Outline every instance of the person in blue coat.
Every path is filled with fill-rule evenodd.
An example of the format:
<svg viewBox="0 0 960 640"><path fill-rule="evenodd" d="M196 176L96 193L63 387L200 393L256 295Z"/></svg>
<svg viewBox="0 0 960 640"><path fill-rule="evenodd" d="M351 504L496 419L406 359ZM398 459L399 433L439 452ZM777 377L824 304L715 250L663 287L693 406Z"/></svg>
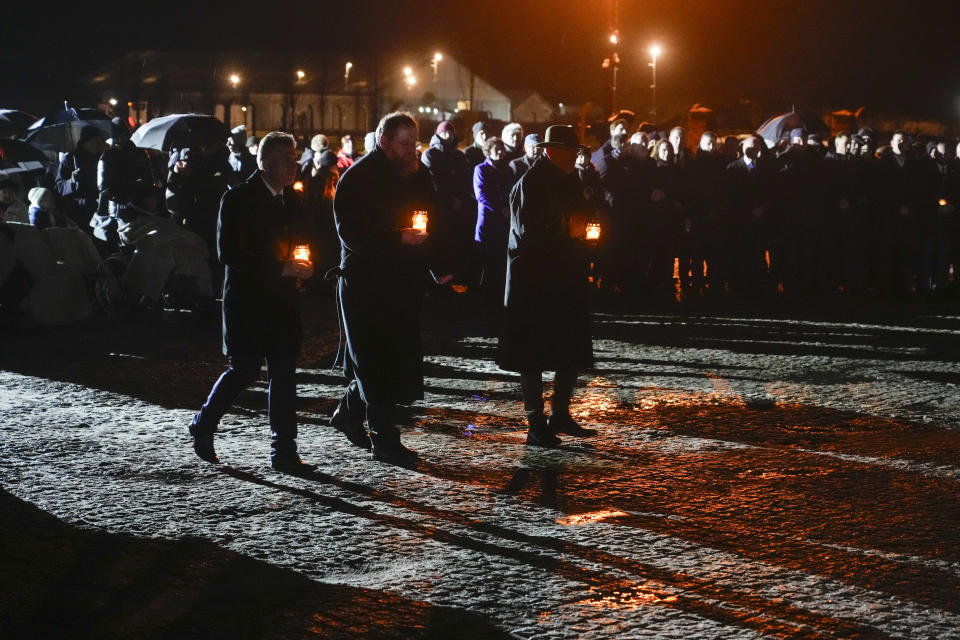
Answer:
<svg viewBox="0 0 960 640"><path fill-rule="evenodd" d="M269 418L271 429L271 465L280 471L295 473L311 468L302 462L297 452L295 365L300 348L301 328L298 280L309 279L314 268L311 261L294 258L294 248L303 242L305 225L299 194L291 188L297 175L296 140L288 134L273 131L262 139L258 153L258 171L222 196L218 218L217 241L219 259L225 266L223 297L223 351L230 359L230 366L218 379L205 403L190 426L195 451L204 461L219 462L213 446L213 435L220 420L238 396L259 374L262 365L266 362L269 384Z"/></svg>
<svg viewBox="0 0 960 640"><path fill-rule="evenodd" d="M513 183L513 174L506 155L504 142L496 137L491 137L486 140L483 146L486 157L485 161L474 168L473 180L474 192L477 202L477 214L474 240L478 247L482 266L481 289L497 299L503 290L506 266L506 256L509 212L508 199Z"/></svg>

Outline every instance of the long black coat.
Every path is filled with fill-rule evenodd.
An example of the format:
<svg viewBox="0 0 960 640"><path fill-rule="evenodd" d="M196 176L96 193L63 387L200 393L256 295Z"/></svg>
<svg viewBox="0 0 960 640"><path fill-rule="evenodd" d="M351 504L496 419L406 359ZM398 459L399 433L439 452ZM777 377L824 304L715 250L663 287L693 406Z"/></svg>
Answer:
<svg viewBox="0 0 960 640"><path fill-rule="evenodd" d="M344 362L344 373L348 379L356 379L364 402L378 406L404 404L423 397L423 381L420 316L430 248L428 242L418 246L402 245L401 229L411 227L412 211L426 210L431 221L438 215L431 175L423 165L410 177L400 177L379 148L359 159L345 172L339 183L334 201L334 215L342 248L338 293L347 346Z"/></svg>
<svg viewBox="0 0 960 640"><path fill-rule="evenodd" d="M283 262L291 258L294 245L304 241L305 222L299 194L290 187L283 190L283 206L276 202L258 170L247 180L225 193L221 201L217 229L218 258L225 266L223 301L223 350L226 355L262 357L269 354L295 354L299 352L301 337L300 302L295 278L281 276Z"/></svg>
<svg viewBox="0 0 960 640"><path fill-rule="evenodd" d="M497 362L502 369L521 372L566 369L583 370L593 366L593 358L588 303L587 263L583 245L569 234L571 216L584 214L588 208L583 199L576 173L565 175L548 160L541 158L516 184L510 194L510 227L505 295L505 324L500 340Z"/></svg>

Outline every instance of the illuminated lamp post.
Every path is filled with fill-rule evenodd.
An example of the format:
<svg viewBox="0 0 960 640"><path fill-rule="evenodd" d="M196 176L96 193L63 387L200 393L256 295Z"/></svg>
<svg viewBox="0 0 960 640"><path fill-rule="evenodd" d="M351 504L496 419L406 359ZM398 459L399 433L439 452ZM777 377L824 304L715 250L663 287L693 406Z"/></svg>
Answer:
<svg viewBox="0 0 960 640"><path fill-rule="evenodd" d="M348 60L345 64L344 83L344 89L347 90L349 84L349 80L350 72L354 64Z"/></svg>
<svg viewBox="0 0 960 640"><path fill-rule="evenodd" d="M656 79L657 59L662 53L662 48L655 43L649 50L652 60L648 65L652 70L652 83L650 87L652 91L652 103L651 114L655 117L657 113L656 104Z"/></svg>

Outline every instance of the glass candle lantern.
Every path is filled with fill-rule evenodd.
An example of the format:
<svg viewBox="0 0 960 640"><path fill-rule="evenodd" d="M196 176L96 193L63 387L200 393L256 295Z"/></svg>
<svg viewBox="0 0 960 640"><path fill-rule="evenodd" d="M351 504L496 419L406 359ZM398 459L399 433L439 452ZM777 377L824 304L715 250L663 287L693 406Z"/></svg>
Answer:
<svg viewBox="0 0 960 640"><path fill-rule="evenodd" d="M601 232L601 225L596 222L591 222L586 225L586 236L585 236L587 240L599 240Z"/></svg>
<svg viewBox="0 0 960 640"><path fill-rule="evenodd" d="M413 212L412 219L412 228L424 233L427 232L428 216L427 211L419 210Z"/></svg>

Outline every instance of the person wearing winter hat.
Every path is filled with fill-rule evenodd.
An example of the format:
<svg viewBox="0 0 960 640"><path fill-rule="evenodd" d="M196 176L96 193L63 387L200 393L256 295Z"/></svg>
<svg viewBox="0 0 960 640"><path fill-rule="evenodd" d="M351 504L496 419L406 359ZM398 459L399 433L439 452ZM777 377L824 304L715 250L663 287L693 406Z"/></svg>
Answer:
<svg viewBox="0 0 960 640"><path fill-rule="evenodd" d="M468 165L471 171L478 165L485 161L486 157L483 149L483 145L487 138L492 134L492 130L486 122L479 121L474 124L472 129L473 135L473 144L463 151L468 161Z"/></svg>
<svg viewBox="0 0 960 640"><path fill-rule="evenodd" d="M41 187L35 187L28 192L28 199L31 204L28 214L30 224L42 229L50 227L70 227L77 228L76 224L68 217L57 210L57 202L55 193L49 189Z"/></svg>
<svg viewBox="0 0 960 640"><path fill-rule="evenodd" d="M511 160L509 164L511 170L514 176L514 182L518 181L533 165L542 153L542 149L538 146L542 141L542 136L535 133L531 133L526 136L524 140L524 153L521 157Z"/></svg>
<svg viewBox="0 0 960 640"><path fill-rule="evenodd" d="M521 179L511 192L509 200L509 231L506 285L504 295L504 327L500 334L497 363L502 369L520 373L525 412L528 422L527 445L554 447L561 443L558 432L579 437L596 435L596 431L578 426L569 410L578 372L593 366L587 278L580 246L571 222L586 206L577 178L576 159L580 147L575 129L570 126L555 125L548 128L543 142L544 156ZM544 414L542 373L545 369L555 371L552 413L548 421Z"/></svg>

